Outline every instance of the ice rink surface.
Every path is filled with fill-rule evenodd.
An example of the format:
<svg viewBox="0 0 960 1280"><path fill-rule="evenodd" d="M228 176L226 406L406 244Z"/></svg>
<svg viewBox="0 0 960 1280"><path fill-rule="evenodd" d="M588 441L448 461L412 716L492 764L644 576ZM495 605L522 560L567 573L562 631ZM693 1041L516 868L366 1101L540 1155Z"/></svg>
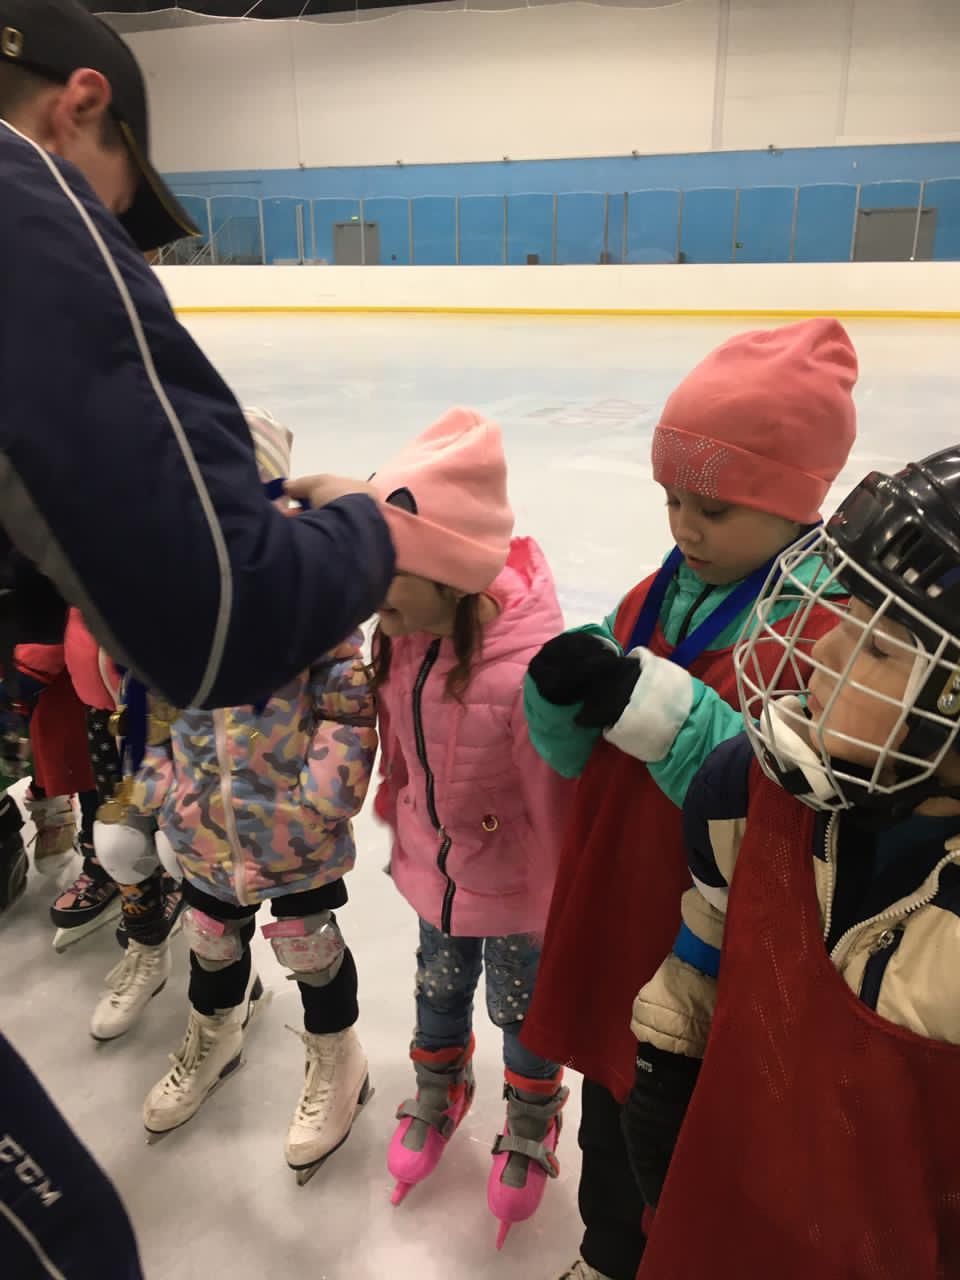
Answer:
<svg viewBox="0 0 960 1280"><path fill-rule="evenodd" d="M57 886L31 872L28 893L0 924L0 1023L116 1181L135 1219L148 1280L254 1280L309 1276L311 1280L553 1280L578 1251L576 1078L559 1151L563 1171L533 1223L515 1228L501 1256L494 1251L495 1225L485 1205L490 1144L502 1123L500 1051L481 998L476 1009L478 1100L434 1178L391 1209L385 1159L396 1105L413 1091L407 1050L413 1018L415 917L382 871L388 857L387 834L365 814L358 821L359 866L349 880L351 903L339 916L361 972L361 1032L377 1092L344 1149L300 1190L282 1158L283 1139L301 1086L302 1047L283 1025L302 1026L297 988L286 981L259 934L254 945L261 974L275 996L250 1033L246 1064L187 1126L149 1149L144 1142L139 1112L144 1094L166 1069L186 1023L186 962L182 939L174 940L174 976L127 1039L97 1047L86 1029L104 975L119 955L110 929L57 956L46 910ZM266 316L188 316L188 326L244 403L264 406L295 430L295 472L328 470L364 477L453 403L475 407L503 426L518 531L538 538L553 567L569 623L599 617L657 563L669 544L662 496L651 480L648 448L660 405L673 386L711 346L757 322L729 320ZM872 320L848 324L861 360L859 444L830 502L871 467L889 468L960 439L960 325ZM583 938L583 964L590 966L590 939Z"/></svg>

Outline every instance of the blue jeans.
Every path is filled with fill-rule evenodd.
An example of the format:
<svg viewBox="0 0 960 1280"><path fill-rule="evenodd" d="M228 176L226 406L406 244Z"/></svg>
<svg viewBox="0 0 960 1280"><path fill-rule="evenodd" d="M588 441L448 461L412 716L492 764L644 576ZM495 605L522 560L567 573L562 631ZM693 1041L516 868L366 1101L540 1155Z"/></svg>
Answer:
<svg viewBox="0 0 960 1280"><path fill-rule="evenodd" d="M421 919L416 988L417 1021L415 1044L418 1048L433 1050L468 1045L472 1029L474 996L482 969L486 968L486 998L490 1020L503 1031L503 1057L505 1066L517 1075L539 1080L552 1078L558 1069L557 1064L540 1059L521 1044L519 1034L531 997L540 957L541 938L526 934L484 938L450 937Z"/></svg>

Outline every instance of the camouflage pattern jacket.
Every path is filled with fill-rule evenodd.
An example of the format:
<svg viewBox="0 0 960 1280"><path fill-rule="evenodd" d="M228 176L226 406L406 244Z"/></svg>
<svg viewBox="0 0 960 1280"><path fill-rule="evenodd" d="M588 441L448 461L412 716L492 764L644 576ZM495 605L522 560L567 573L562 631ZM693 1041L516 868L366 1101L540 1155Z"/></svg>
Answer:
<svg viewBox="0 0 960 1280"><path fill-rule="evenodd" d="M364 803L377 746L374 698L360 650L361 636L359 631L275 694L262 709L247 706L215 711L187 710L174 719L169 743L148 748L131 796L136 810L157 817L161 835L169 839L186 879L220 899L245 905L316 888L339 878L352 869L356 853L351 820Z"/></svg>

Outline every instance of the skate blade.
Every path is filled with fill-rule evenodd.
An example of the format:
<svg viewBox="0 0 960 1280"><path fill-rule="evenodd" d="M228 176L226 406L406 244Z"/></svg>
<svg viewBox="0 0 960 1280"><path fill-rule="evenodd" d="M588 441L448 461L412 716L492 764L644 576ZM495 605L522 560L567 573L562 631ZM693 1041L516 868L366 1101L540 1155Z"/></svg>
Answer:
<svg viewBox="0 0 960 1280"><path fill-rule="evenodd" d="M119 916L121 909L119 896L110 902L99 915L81 925L77 925L69 928L63 927L56 928L52 943L54 949L57 954L61 954L70 947L101 928L113 922Z"/></svg>
<svg viewBox="0 0 960 1280"><path fill-rule="evenodd" d="M42 876L52 878L58 876L74 862L77 852L75 847L64 853L46 856L40 859L34 858L33 864L35 872Z"/></svg>
<svg viewBox="0 0 960 1280"><path fill-rule="evenodd" d="M245 1057L242 1053L226 1065L216 1080L204 1096L194 1113L170 1128L162 1131L152 1130L144 1126L147 1146L153 1146L169 1135L182 1128L193 1120L210 1097L245 1064Z"/></svg>
<svg viewBox="0 0 960 1280"><path fill-rule="evenodd" d="M246 1015L242 1025L243 1031L247 1030L265 1008L272 1002L273 992L271 988L265 988L258 976L247 1002Z"/></svg>
<svg viewBox="0 0 960 1280"><path fill-rule="evenodd" d="M501 1221L499 1227L496 1242L496 1247L498 1251L502 1250L512 1225L511 1222Z"/></svg>
<svg viewBox="0 0 960 1280"><path fill-rule="evenodd" d="M320 1159L309 1164L301 1166L290 1164L290 1168L295 1171L298 1188L304 1186L345 1143L351 1135L353 1126L357 1118L369 1102L375 1095L375 1089L370 1085L369 1074L364 1081L359 1094L349 1129L342 1139L328 1152Z"/></svg>

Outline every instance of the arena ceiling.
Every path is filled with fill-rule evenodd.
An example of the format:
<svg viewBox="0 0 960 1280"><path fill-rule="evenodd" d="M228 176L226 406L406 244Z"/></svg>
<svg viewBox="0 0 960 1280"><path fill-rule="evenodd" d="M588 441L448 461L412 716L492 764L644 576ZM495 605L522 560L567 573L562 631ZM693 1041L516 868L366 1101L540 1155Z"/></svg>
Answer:
<svg viewBox="0 0 960 1280"><path fill-rule="evenodd" d="M119 32L142 31L247 19L272 20L292 18L311 21L343 20L344 15L382 16L385 10L391 11L428 3L435 8L459 10L501 10L564 3L568 0L423 0L189 0L188 4L172 3L168 0L81 0L89 10L100 14ZM646 8L671 7L684 0L598 0L603 4L617 7Z"/></svg>

